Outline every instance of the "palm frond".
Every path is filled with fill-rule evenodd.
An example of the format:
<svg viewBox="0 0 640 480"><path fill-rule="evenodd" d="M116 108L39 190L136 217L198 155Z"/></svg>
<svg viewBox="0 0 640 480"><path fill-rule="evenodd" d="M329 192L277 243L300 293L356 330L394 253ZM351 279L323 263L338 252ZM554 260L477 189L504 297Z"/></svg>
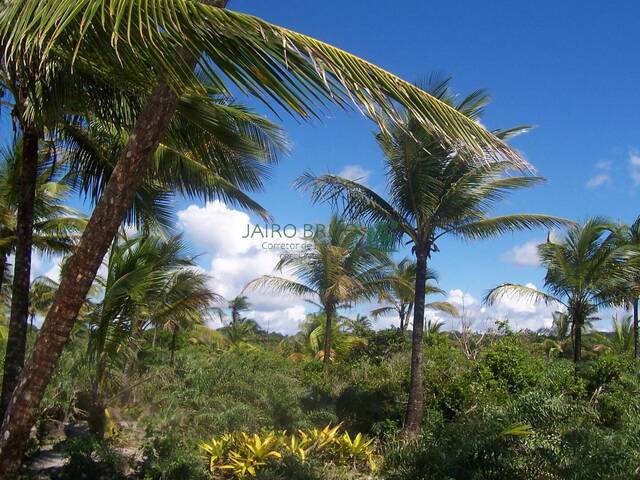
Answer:
<svg viewBox="0 0 640 480"><path fill-rule="evenodd" d="M218 90L227 92L224 77L242 90L269 104L277 104L289 112L306 118L329 101L345 108L351 101L363 112L384 125L383 119L399 119L396 101L412 112L416 119L439 140L461 151L466 150L486 158L507 158L524 168L528 166L521 156L475 122L445 103L411 84L353 55L320 41L247 15L186 0L167 2L160 0L19 0L10 3L0 15L0 30L7 57L12 61L28 62L36 58L43 62L56 52L63 50L77 63L91 55L112 68L125 67L129 71L137 71L140 82L154 70L173 84L192 85L198 81L183 53L198 60L199 69Z"/></svg>

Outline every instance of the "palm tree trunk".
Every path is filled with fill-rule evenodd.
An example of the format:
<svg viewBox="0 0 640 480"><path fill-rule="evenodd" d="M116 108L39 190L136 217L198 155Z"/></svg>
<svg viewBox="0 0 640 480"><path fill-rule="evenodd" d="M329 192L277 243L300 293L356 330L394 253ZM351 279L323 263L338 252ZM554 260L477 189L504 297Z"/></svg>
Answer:
<svg viewBox="0 0 640 480"><path fill-rule="evenodd" d="M3 284L4 286L4 279L5 275L7 258L7 254L5 253L1 253L0 256L0 295L1 295Z"/></svg>
<svg viewBox="0 0 640 480"><path fill-rule="evenodd" d="M6 349L0 406L0 414L4 415L13 392L18 382L24 363L26 349L31 265L31 255L33 239L34 206L37 176L39 143L40 137L38 129L33 125L23 128L22 145L22 159L16 231L16 245L13 282L8 337Z"/></svg>
<svg viewBox="0 0 640 480"><path fill-rule="evenodd" d="M11 478L15 476L34 417L36 408L40 401L52 372L74 324L75 320L105 254L132 202L154 153L176 109L177 96L167 84L159 84L153 90L144 109L138 119L127 144L96 207L74 254L70 259L51 308L48 313L30 359L24 371L20 385L16 390L4 418L0 443L0 478Z"/></svg>
<svg viewBox="0 0 640 480"><path fill-rule="evenodd" d="M166 84L161 82L153 88L144 108L137 119L127 144L120 156L107 185L86 227L74 254L69 261L52 305L46 317L30 358L22 374L5 413L0 431L0 478L7 480L17 478L27 440L35 419L35 414L54 369L103 258L122 221L130 207L155 152L176 110L179 95ZM222 7L226 6L227 0L201 0L205 3ZM190 59L190 64L195 65L195 59Z"/></svg>
<svg viewBox="0 0 640 480"><path fill-rule="evenodd" d="M420 251L416 250L417 259L416 272L415 294L412 342L411 370L410 389L404 431L405 436L410 437L414 437L419 433L421 426L423 414L424 399L423 382L423 344L424 322L425 289L427 265L427 256L428 248L424 248Z"/></svg>
<svg viewBox="0 0 640 480"><path fill-rule="evenodd" d="M574 348L573 356L573 360L576 365L581 362L582 338L582 329L583 323L581 319L577 319L577 322L574 323L573 333L574 337L574 341L573 350Z"/></svg>
<svg viewBox="0 0 640 480"><path fill-rule="evenodd" d="M172 335L171 348L170 365L172 366L174 365L176 346L176 341L177 337L178 327L176 326L173 330Z"/></svg>
<svg viewBox="0 0 640 480"><path fill-rule="evenodd" d="M405 327L405 315L404 306L399 312L400 325L399 327L401 331L404 331Z"/></svg>
<svg viewBox="0 0 640 480"><path fill-rule="evenodd" d="M640 358L640 341L639 322L638 311L639 305L639 301L637 296L635 296L633 302L633 317L634 339L634 358Z"/></svg>
<svg viewBox="0 0 640 480"><path fill-rule="evenodd" d="M324 342L323 349L323 360L325 375L328 376L329 374L331 351L331 330L333 323L333 319L335 312L334 307L325 307L325 313L326 317L325 328Z"/></svg>

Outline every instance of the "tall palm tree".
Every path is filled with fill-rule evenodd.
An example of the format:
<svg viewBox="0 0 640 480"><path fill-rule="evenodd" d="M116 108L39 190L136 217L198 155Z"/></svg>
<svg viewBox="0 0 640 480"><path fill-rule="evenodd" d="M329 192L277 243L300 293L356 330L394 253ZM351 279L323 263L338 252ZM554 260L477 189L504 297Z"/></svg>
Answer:
<svg viewBox="0 0 640 480"><path fill-rule="evenodd" d="M17 139L13 144L0 151L0 290L3 287L8 257L15 252L15 272L13 279L9 328L3 373L2 392L0 402L0 413L5 410L24 363L30 303L29 297L30 287L23 288L22 283L24 271L30 277L30 262L31 248L29 252L29 268L20 256L23 252L18 252L24 247L19 226L20 220L20 200L22 185L20 179L24 158L21 140ZM70 252L79 239L86 222L79 212L63 205L69 193L69 188L57 178L56 167L45 152L41 152L36 174L33 208L31 214L30 242L34 250L47 254L62 254Z"/></svg>
<svg viewBox="0 0 640 480"><path fill-rule="evenodd" d="M632 276L629 280L627 287L623 293L628 303L632 306L633 312L633 349L635 358L640 358L640 337L639 314L640 280L640 273ZM640 248L640 216L629 226L625 225L621 225L616 229L616 233L620 241L621 245L628 245L636 248Z"/></svg>
<svg viewBox="0 0 640 480"><path fill-rule="evenodd" d="M397 313L399 320L399 328L403 331L407 329L412 313L415 296L415 281L417 268L415 262L406 258L393 266L391 274L389 275L390 285L389 291L383 293L379 300L390 305L377 308L371 312L374 317L378 317L390 313ZM450 315L457 316L458 312L455 306L447 302L431 302L425 305L425 309L439 311ZM443 295L447 293L428 282L430 280L436 280L436 273L428 269L426 276L425 295L439 294Z"/></svg>
<svg viewBox="0 0 640 480"><path fill-rule="evenodd" d="M311 191L315 201L329 201L344 205L345 214L351 218L363 219L371 223L384 222L397 238L408 237L416 260L416 267L410 392L404 432L410 436L417 435L422 420L424 399L422 370L425 293L428 260L433 252L438 251L437 241L448 235L469 239L492 238L511 230L556 226L563 221L547 215L522 214L488 217L491 207L510 191L531 186L543 181L540 177L525 175L504 176L507 172L522 169L523 165L505 158L496 160L489 150L480 155L460 151L441 142L419 123L413 110L406 110L400 124L387 124L377 136L377 140L385 156L389 201L360 183L333 175L314 176L307 174L299 179L298 185ZM432 77L426 88L435 97L471 121L478 120L489 97L482 91L477 91L460 100L450 91L448 79L442 80ZM503 139L522 130L522 127L495 133Z"/></svg>
<svg viewBox="0 0 640 480"><path fill-rule="evenodd" d="M326 317L322 357L327 374L329 370L331 346L331 334L337 319L337 312L340 307L363 299L370 299L380 293L384 287L388 258L385 253L371 247L363 229L345 222L337 216L332 216L325 233L318 232L311 241L311 247L303 252L284 253L275 267L276 271L290 273L295 279L266 275L253 280L244 288L249 290L260 288L304 297L320 304Z"/></svg>
<svg viewBox="0 0 640 480"><path fill-rule="evenodd" d="M86 111L94 110L107 115L112 119L120 117L121 86L114 88L116 80L93 62L84 63L73 76L68 75L69 59L61 61L61 57L55 54L46 60L23 63L0 59L0 91L3 95L3 105L9 106L14 124L20 131L17 147L20 158L15 177L15 243L13 289L16 293L11 299L7 361L4 371L0 411L4 411L24 363L24 328L28 317L31 268L31 257L35 240L37 199L39 184L39 176L43 162L48 161L52 164L51 175L55 173L58 161L56 151L52 146L61 120L65 115L80 116Z"/></svg>
<svg viewBox="0 0 640 480"><path fill-rule="evenodd" d="M546 292L527 286L514 284L503 284L489 291L485 298L486 303L491 305L505 296L514 296L548 304L558 304L564 307L572 324L573 344L573 359L576 364L581 361L582 345L582 334L588 319L596 314L601 307L614 306L620 303L619 291L627 284L628 278L637 270L638 256L629 246L620 246L614 231L616 226L605 219L595 217L588 220L583 224L570 227L565 237L559 242L549 241L538 246L538 252L543 265L547 270L544 285Z"/></svg>
<svg viewBox="0 0 640 480"><path fill-rule="evenodd" d="M36 409L81 305L105 254L132 202L155 152L176 110L179 95L187 87L199 87L199 75L208 76L212 84L226 91L225 79L271 106L278 106L305 119L317 113L326 100L346 107L352 99L369 116L397 119L396 107L399 103L412 111L418 122L446 145L455 146L456 150L491 155L521 163L519 155L490 133L429 95L371 64L327 44L247 15L218 8L226 6L226 0L182 0L178 3L155 0L141 4L135 0L15 0L0 12L0 42L5 60L13 65L47 65L47 59L57 55L78 65L99 65L120 81L147 82L145 100L132 131L75 254L69 263L54 303L43 325L47 343L37 341L31 360L23 373L25 380L13 394L16 399L5 418L0 439L0 473L10 478L16 474ZM69 69L70 77L81 69Z"/></svg>

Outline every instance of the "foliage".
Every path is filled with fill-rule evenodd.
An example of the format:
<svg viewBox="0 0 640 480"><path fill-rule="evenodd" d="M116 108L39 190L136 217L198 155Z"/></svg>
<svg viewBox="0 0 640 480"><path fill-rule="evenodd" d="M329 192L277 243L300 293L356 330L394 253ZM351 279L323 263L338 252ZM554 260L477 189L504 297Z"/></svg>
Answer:
<svg viewBox="0 0 640 480"><path fill-rule="evenodd" d="M254 476L270 462L279 461L286 455L294 456L301 464L314 459L339 465L349 466L355 470L364 469L375 471L379 466L373 438L368 438L359 433L352 437L347 431L340 432L341 425L328 426L289 433L285 431L267 431L250 435L244 432L226 434L201 444L200 448L207 455L209 467L215 478L223 478L229 474L240 479Z"/></svg>
<svg viewBox="0 0 640 480"><path fill-rule="evenodd" d="M107 478L115 480L124 480L126 477L124 471L127 465L127 459L115 452L111 445L107 443L99 441L92 437L80 437L69 441L64 452L68 460L57 478L61 480L89 479L98 478Z"/></svg>

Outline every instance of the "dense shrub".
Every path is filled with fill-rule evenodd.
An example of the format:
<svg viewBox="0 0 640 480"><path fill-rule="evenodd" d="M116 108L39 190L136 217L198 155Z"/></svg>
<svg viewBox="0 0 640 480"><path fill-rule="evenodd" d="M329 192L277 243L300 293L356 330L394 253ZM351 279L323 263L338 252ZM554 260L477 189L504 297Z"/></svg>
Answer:
<svg viewBox="0 0 640 480"><path fill-rule="evenodd" d="M117 480L126 478L125 471L128 465L128 459L115 451L109 443L100 441L92 437L78 437L68 441L65 450L66 463L62 469L55 477L60 480L101 479Z"/></svg>
<svg viewBox="0 0 640 480"><path fill-rule="evenodd" d="M203 463L202 458L184 439L172 433L164 434L156 433L144 447L143 452L143 460L139 468L140 477L151 480L180 480L184 479L197 480L204 480L209 478L209 474Z"/></svg>
<svg viewBox="0 0 640 480"><path fill-rule="evenodd" d="M505 339L495 342L486 349L480 365L490 376L497 383L511 393L518 393L536 384L539 379L542 368L541 361L535 357L528 351L515 341L513 336L507 336Z"/></svg>

